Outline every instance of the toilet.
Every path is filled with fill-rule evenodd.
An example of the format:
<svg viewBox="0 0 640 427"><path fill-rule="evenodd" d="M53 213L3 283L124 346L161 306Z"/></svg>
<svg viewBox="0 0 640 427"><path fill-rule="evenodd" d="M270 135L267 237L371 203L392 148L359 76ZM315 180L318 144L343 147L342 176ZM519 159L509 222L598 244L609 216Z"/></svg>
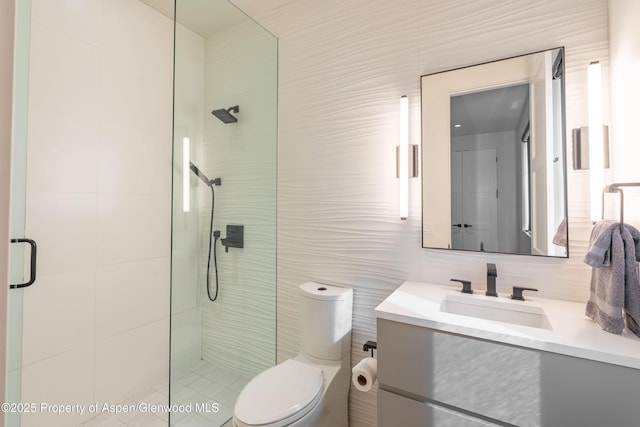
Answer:
<svg viewBox="0 0 640 427"><path fill-rule="evenodd" d="M268 369L254 377L239 394L234 408L233 425L237 427L348 427L348 394L351 376L350 360L353 290L345 288L310 282L299 285L299 322L300 350L297 356Z"/></svg>

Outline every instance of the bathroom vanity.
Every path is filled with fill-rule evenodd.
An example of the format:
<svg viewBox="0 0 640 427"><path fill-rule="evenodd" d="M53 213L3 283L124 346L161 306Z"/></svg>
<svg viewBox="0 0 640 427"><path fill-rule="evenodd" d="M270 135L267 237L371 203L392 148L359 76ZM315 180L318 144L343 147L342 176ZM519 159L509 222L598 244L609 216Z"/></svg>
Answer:
<svg viewBox="0 0 640 427"><path fill-rule="evenodd" d="M376 308L378 352L378 426L454 426L458 427L496 425L539 426L640 426L640 340L627 331L622 335L614 335L603 331L584 315L584 304L530 297L525 301L514 301L502 294L497 298L476 294L461 294L456 287L406 282Z"/></svg>

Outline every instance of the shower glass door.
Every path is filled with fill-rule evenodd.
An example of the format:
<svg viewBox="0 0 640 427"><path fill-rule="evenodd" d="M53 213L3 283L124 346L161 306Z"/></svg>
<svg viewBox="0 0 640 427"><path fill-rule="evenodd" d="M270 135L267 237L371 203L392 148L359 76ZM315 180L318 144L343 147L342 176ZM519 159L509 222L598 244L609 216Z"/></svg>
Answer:
<svg viewBox="0 0 640 427"><path fill-rule="evenodd" d="M14 74L14 105L12 153L11 200L11 214L10 233L12 239L25 238L26 184L29 74L30 39L31 0L16 1L16 20ZM23 321L23 288L16 288L9 291L8 299L8 320L7 369L8 379L7 392L8 404L21 404L22 380L22 343ZM20 243L10 245L10 284L21 284L27 281L25 273L25 258L24 245ZM8 426L17 427L21 424L20 410L6 412L6 422Z"/></svg>
<svg viewBox="0 0 640 427"><path fill-rule="evenodd" d="M277 153L277 39L254 21L226 0L176 0L175 37L172 257L171 312L171 340L170 425L224 425L232 416L236 398L249 379L276 363L276 207Z"/></svg>

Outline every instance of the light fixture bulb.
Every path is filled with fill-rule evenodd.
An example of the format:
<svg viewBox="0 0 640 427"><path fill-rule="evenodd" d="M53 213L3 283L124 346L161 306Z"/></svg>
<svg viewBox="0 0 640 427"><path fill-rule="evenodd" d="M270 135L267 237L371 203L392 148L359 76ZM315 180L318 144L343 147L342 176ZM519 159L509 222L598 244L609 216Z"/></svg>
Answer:
<svg viewBox="0 0 640 427"><path fill-rule="evenodd" d="M408 99L406 95L400 98L400 132L398 168L399 172L400 186L400 218L404 220L408 218L408 201L409 161L408 157L409 151L409 122Z"/></svg>
<svg viewBox="0 0 640 427"><path fill-rule="evenodd" d="M601 66L599 62L592 62L588 68L588 94L589 128L589 154L591 221L596 222L602 218L602 193L604 185L604 160L603 137L602 100L602 83Z"/></svg>
<svg viewBox="0 0 640 427"><path fill-rule="evenodd" d="M190 141L189 137L183 137L183 156L182 160L183 172L183 212L190 212Z"/></svg>

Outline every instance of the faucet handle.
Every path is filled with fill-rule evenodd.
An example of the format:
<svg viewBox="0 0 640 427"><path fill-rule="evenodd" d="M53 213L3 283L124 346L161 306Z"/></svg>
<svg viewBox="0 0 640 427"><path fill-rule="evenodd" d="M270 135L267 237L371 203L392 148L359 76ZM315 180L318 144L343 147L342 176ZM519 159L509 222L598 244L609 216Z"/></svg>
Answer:
<svg viewBox="0 0 640 427"><path fill-rule="evenodd" d="M469 281L458 279L450 279L450 281L454 281L462 283L462 288L461 292L464 293L473 294L473 291L471 287L471 281Z"/></svg>
<svg viewBox="0 0 640 427"><path fill-rule="evenodd" d="M511 299L523 301L525 300L523 296L523 291L538 291L538 289L534 288L525 287L513 286L513 294L511 295Z"/></svg>

